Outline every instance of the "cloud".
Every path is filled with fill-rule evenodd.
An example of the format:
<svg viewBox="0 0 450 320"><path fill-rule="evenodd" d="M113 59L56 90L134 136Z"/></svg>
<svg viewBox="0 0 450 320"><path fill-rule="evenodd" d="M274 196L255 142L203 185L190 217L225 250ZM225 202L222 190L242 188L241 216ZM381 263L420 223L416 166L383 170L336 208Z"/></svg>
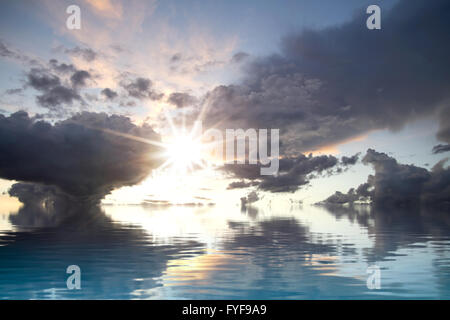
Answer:
<svg viewBox="0 0 450 320"><path fill-rule="evenodd" d="M388 156L387 154L378 152L369 148L362 161L364 164L371 165L375 171L375 175L369 175L366 183L362 184L356 189L352 188L346 194L337 192L322 202L325 204L343 204L347 203L351 204L357 201L370 201L377 206L397 206L404 207L424 205L428 206L450 208L450 168L444 168L444 165L448 158L442 160L435 165L431 171L412 165L399 164L394 158Z"/></svg>
<svg viewBox="0 0 450 320"><path fill-rule="evenodd" d="M81 86L85 86L86 84L86 80L91 79L91 77L90 73L84 70L81 70L77 71L72 75L70 79L73 86L76 87Z"/></svg>
<svg viewBox="0 0 450 320"><path fill-rule="evenodd" d="M73 201L71 197L60 191L57 187L35 183L27 183L22 182L13 184L9 190L9 195L17 198L24 205L19 210L18 214L10 218L15 225L26 227L46 227L57 226L75 210L82 208L86 209L85 203Z"/></svg>
<svg viewBox="0 0 450 320"><path fill-rule="evenodd" d="M3 57L15 57L16 55L16 53L11 50L10 49L7 45L0 40L0 56Z"/></svg>
<svg viewBox="0 0 450 320"><path fill-rule="evenodd" d="M129 96L140 100L143 99L160 100L164 94L156 92L153 88L153 84L151 80L147 78L138 77L132 81L122 81L121 85L127 92Z"/></svg>
<svg viewBox="0 0 450 320"><path fill-rule="evenodd" d="M182 57L181 53L177 53L173 55L172 55L170 59L170 62L173 63L179 62L182 58Z"/></svg>
<svg viewBox="0 0 450 320"><path fill-rule="evenodd" d="M81 101L82 99L80 95L76 91L71 88L66 87L61 85L56 86L51 88L47 91L43 92L43 94L37 97L37 102L42 106L50 109L51 110L56 111L57 109L56 107L62 104L72 104L76 100Z"/></svg>
<svg viewBox="0 0 450 320"><path fill-rule="evenodd" d="M231 62L234 63L239 63L244 61L245 60L249 57L249 54L245 52L236 52L232 57Z"/></svg>
<svg viewBox="0 0 450 320"><path fill-rule="evenodd" d="M27 75L27 85L42 93L36 97L38 104L53 111L59 111L57 107L63 104L67 104L71 105L74 101L82 101L82 99L75 88L64 85L59 77L49 72L48 70L40 68L32 68Z"/></svg>
<svg viewBox="0 0 450 320"><path fill-rule="evenodd" d="M7 44L1 39L0 40L0 57L13 59L21 63L34 64L38 62L34 59L25 54L24 54L19 50L10 46Z"/></svg>
<svg viewBox="0 0 450 320"><path fill-rule="evenodd" d="M80 88L86 86L88 80L92 79L92 75L87 71L83 70L79 70L72 64L59 63L56 59L49 60L48 67L35 67L30 69L27 74L26 84L41 93L35 97L39 105L52 111L61 112L66 105L71 105L76 101L84 103L79 91Z"/></svg>
<svg viewBox="0 0 450 320"><path fill-rule="evenodd" d="M241 207L246 207L244 206L250 205L253 203L254 203L261 199L260 198L258 195L259 194L255 191L251 191L246 197L243 197L239 200L241 200Z"/></svg>
<svg viewBox="0 0 450 320"><path fill-rule="evenodd" d="M178 108L183 108L185 107L194 105L197 101L196 97L189 95L191 94L179 92L174 92L176 93L171 93L168 99L169 103L174 105Z"/></svg>
<svg viewBox="0 0 450 320"><path fill-rule="evenodd" d="M15 88L13 89L9 89L5 90L5 93L9 95L13 95L18 94L18 95L22 94L23 90L22 88Z"/></svg>
<svg viewBox="0 0 450 320"><path fill-rule="evenodd" d="M85 2L89 4L94 10L94 11L100 15L104 16L111 19L111 18L116 19L121 19L123 14L123 10L122 3L117 1L105 0L85 0Z"/></svg>
<svg viewBox="0 0 450 320"><path fill-rule="evenodd" d="M258 182L253 182L251 181L247 182L244 180L239 180L241 181L236 181L232 182L228 185L227 189L236 189L247 188L253 186L257 186L258 184Z"/></svg>
<svg viewBox="0 0 450 320"><path fill-rule="evenodd" d="M432 153L435 154L442 153L450 151L450 144L442 145L444 144L439 144L435 146L434 146L432 150Z"/></svg>
<svg viewBox="0 0 450 320"><path fill-rule="evenodd" d="M225 172L232 178L237 178L241 180L232 182L227 189L246 188L252 186L256 186L261 190L272 192L296 192L300 187L308 184L310 180L324 173L329 174L338 173L342 171L342 167L350 166L352 161L348 162L347 160L339 162L337 158L331 155L312 156L312 154L306 156L302 154L294 157L287 157L279 159L279 170L278 175L272 176L264 176L260 174L260 165L246 164L226 164L220 169ZM350 158L354 159L357 155Z"/></svg>
<svg viewBox="0 0 450 320"><path fill-rule="evenodd" d="M442 141L448 143L446 144L450 144L450 106L448 105L444 107L443 107L439 115L439 124L440 126L437 134L437 138Z"/></svg>
<svg viewBox="0 0 450 320"><path fill-rule="evenodd" d="M49 59L49 64L52 70L56 71L58 73L65 74L70 73L74 73L77 71L73 64L59 63L57 59L51 59L50 61Z"/></svg>
<svg viewBox="0 0 450 320"><path fill-rule="evenodd" d="M358 153L354 155L349 157L345 156L344 155L341 159L341 163L346 166L348 165L352 165L356 164L359 159L359 157L360 153Z"/></svg>
<svg viewBox="0 0 450 320"><path fill-rule="evenodd" d="M381 30L368 30L364 24L367 16L362 9L348 22L341 25L318 30L307 30L289 35L283 39L279 54L252 60L243 65L244 79L238 84L217 87L204 96L205 122L211 126L219 125L224 128L279 128L284 154L314 150L329 145L338 143L374 129L400 129L406 122L427 116L440 114L441 127L437 137L443 141L450 138L449 121L449 106L444 104L450 97L450 59L450 44L448 40L450 21L446 13L450 11L450 2L443 0L437 0L430 4L420 1L401 0L389 11L383 11L383 25Z"/></svg>
<svg viewBox="0 0 450 320"><path fill-rule="evenodd" d="M118 96L117 92L114 91L109 88L106 88L102 90L101 93L103 95L109 100L113 100Z"/></svg>
<svg viewBox="0 0 450 320"><path fill-rule="evenodd" d="M98 53L93 50L94 49L88 48L81 48L77 46L76 47L69 49L64 49L64 53L81 58L88 62L92 62L93 61L98 57Z"/></svg>
<svg viewBox="0 0 450 320"><path fill-rule="evenodd" d="M126 117L101 113L93 113L85 112L77 114L66 120L53 124L30 117L26 112L20 111L8 117L0 115L0 177L6 179L41 184L55 187L58 193L62 193L77 201L98 201L113 189L123 186L136 184L148 175L151 170L159 163L153 156L157 150L155 146L106 132L111 131L146 139L158 140L159 136L147 125L136 126Z"/></svg>
<svg viewBox="0 0 450 320"><path fill-rule="evenodd" d="M27 82L30 86L39 91L47 91L61 83L60 78L54 75L48 73L41 69L36 68L32 68L28 74L27 75Z"/></svg>

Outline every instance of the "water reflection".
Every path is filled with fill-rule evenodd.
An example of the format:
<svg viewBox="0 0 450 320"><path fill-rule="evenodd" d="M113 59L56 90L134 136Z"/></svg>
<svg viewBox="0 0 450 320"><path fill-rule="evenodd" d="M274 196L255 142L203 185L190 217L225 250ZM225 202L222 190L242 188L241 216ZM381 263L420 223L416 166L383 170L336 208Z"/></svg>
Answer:
<svg viewBox="0 0 450 320"><path fill-rule="evenodd" d="M75 206L61 211L43 207L22 207L18 212L8 215L10 226L2 223L4 230L0 230L0 297L12 299L91 298L124 299L221 298L244 299L321 299L424 298L450 298L450 220L448 213L419 210L394 210L365 207L291 207L259 206L254 204L243 207L237 205L209 207L169 207L157 208L138 206ZM66 290L66 267L72 264L80 265L82 272L82 290ZM369 290L366 285L366 267L376 264L381 268L382 290Z"/></svg>
<svg viewBox="0 0 450 320"><path fill-rule="evenodd" d="M8 244L0 248L1 265L0 272L0 297L4 299L81 298L100 298L125 299L132 298L132 292L144 288L156 288L163 285L159 280L168 260L175 256L185 258L203 253L203 244L189 240L174 241L172 245L164 245L154 244L144 230L138 227L118 224L113 221L98 207L78 208L67 215L62 215L57 218L51 212L47 217L44 210L35 213L29 208L22 208L17 215L10 216L13 223L28 231L10 232L1 237L0 241ZM78 264L82 271L82 290L69 291L65 287L67 265ZM43 227L47 221L49 226Z"/></svg>

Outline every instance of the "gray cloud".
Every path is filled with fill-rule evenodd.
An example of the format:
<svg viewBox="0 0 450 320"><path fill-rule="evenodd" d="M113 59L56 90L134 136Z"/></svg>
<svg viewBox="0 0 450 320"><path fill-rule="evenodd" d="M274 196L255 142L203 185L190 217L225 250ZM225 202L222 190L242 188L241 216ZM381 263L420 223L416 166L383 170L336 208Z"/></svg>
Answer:
<svg viewBox="0 0 450 320"><path fill-rule="evenodd" d="M73 65L59 64L57 60L53 59L49 61L50 69L44 68L31 68L27 75L26 84L41 93L36 96L37 103L43 107L47 108L52 111L61 111L61 105L72 105L75 101L84 102L78 91L79 88L84 86L87 84L87 80L92 78L89 72L82 70L77 70ZM54 73L60 73L64 75L70 75L70 83L64 82L61 77Z"/></svg>
<svg viewBox="0 0 450 320"><path fill-rule="evenodd" d="M361 185L356 189L351 188L347 194L338 192L326 199L323 203L328 204L336 204L353 203L356 201L370 201L377 206L400 206L404 207L424 205L437 207L450 208L450 168L445 168L444 165L448 158L442 160L435 165L431 171L412 165L408 165L400 164L393 158L384 153L377 152L369 148L367 153L362 160L364 164L371 165L375 171L375 175L369 175L367 182Z"/></svg>
<svg viewBox="0 0 450 320"><path fill-rule="evenodd" d="M448 105L444 107L443 107L439 115L439 121L440 126L437 134L437 138L442 141L448 143L446 144L450 144L450 106Z"/></svg>
<svg viewBox="0 0 450 320"><path fill-rule="evenodd" d="M82 58L88 62L91 62L96 59L98 55L93 49L89 48L83 48L76 46L76 47L69 49L65 49L64 52L68 54L76 56Z"/></svg>
<svg viewBox="0 0 450 320"><path fill-rule="evenodd" d="M132 123L129 118L115 115L109 116L103 113L91 113L85 112L77 114L69 119L52 124L29 117L26 112L20 111L8 117L0 115L0 177L6 179L52 186L52 190L46 189L45 192L61 193L77 201L98 201L114 188L137 183L147 176L158 163L152 155L157 150L154 146L105 132L105 129L134 136L156 140L160 137L147 125L137 126Z"/></svg>
<svg viewBox="0 0 450 320"><path fill-rule="evenodd" d="M156 92L153 88L153 84L151 80L147 78L138 77L132 81L122 81L121 85L127 92L129 96L138 99L143 99L160 100L164 94Z"/></svg>
<svg viewBox="0 0 450 320"><path fill-rule="evenodd" d="M109 88L106 88L102 90L101 93L103 95L109 100L113 100L114 99L118 96L117 92L114 91Z"/></svg>
<svg viewBox="0 0 450 320"><path fill-rule="evenodd" d="M244 61L245 60L249 57L249 54L245 52L236 52L232 57L231 62L234 63L239 63Z"/></svg>
<svg viewBox="0 0 450 320"><path fill-rule="evenodd" d="M53 111L58 111L57 107L63 104L72 104L76 100L81 101L82 99L75 89L66 86L62 83L60 78L44 69L36 68L32 68L27 75L27 85L42 93L36 97L38 104Z"/></svg>
<svg viewBox="0 0 450 320"><path fill-rule="evenodd" d="M356 164L359 159L359 157L360 153L358 153L354 155L349 157L345 156L344 155L341 159L341 163L345 166L350 165L352 165Z"/></svg>
<svg viewBox="0 0 450 320"><path fill-rule="evenodd" d="M182 57L181 53L176 53L178 54L174 54L170 59L170 62L173 63L179 62L182 58Z"/></svg>
<svg viewBox="0 0 450 320"><path fill-rule="evenodd" d="M85 86L88 79L91 79L91 77L90 73L84 70L80 70L78 71L77 71L72 75L70 79L73 86L76 87L81 86Z"/></svg>
<svg viewBox="0 0 450 320"><path fill-rule="evenodd" d="M38 62L37 61L24 54L19 50L8 45L2 40L0 38L0 57L6 58L10 58L22 63L32 64L36 64Z"/></svg>
<svg viewBox="0 0 450 320"><path fill-rule="evenodd" d="M50 59L49 62L50 68L59 73L65 74L68 73L75 73L77 70L74 66L73 64L59 63L57 59Z"/></svg>
<svg viewBox="0 0 450 320"><path fill-rule="evenodd" d="M81 97L74 89L66 87L62 85L58 85L51 88L47 91L44 91L41 95L37 96L37 102L42 106L54 111L57 111L57 107L63 104L72 104L75 100L82 101Z"/></svg>
<svg viewBox="0 0 450 320"><path fill-rule="evenodd" d="M432 150L432 153L435 154L442 153L450 151L450 144L442 145L444 144L439 144L435 146L434 146Z"/></svg>
<svg viewBox="0 0 450 320"><path fill-rule="evenodd" d="M203 101L206 108L205 121L210 127L219 124L224 128L280 128L284 154L311 150L327 145L338 143L371 130L384 128L395 129L401 128L406 122L429 115L441 114L441 128L437 137L445 142L450 136L448 128L449 107L442 104L450 98L450 59L450 44L448 40L450 21L446 13L450 11L450 2L443 0L435 0L432 4L416 0L401 0L389 11L383 11L383 26L381 30L368 30L364 24L367 16L363 10L357 13L352 20L339 26L316 30L308 30L287 36L282 42L281 53L267 57L253 60L244 66L246 76L242 82L236 85L220 86L209 92Z"/></svg>
<svg viewBox="0 0 450 320"><path fill-rule="evenodd" d="M13 89L8 89L4 92L9 95L21 94L23 91L23 89L21 88L15 88Z"/></svg>
<svg viewBox="0 0 450 320"><path fill-rule="evenodd" d="M236 181L232 182L228 185L227 189L238 189L245 188L253 186L257 186L258 184L258 182L254 181L250 181L246 182L245 180L239 180L241 181Z"/></svg>
<svg viewBox="0 0 450 320"><path fill-rule="evenodd" d="M61 84L60 78L54 75L47 73L44 69L32 68L27 75L27 84L39 91L47 91L56 86Z"/></svg>
<svg viewBox="0 0 450 320"><path fill-rule="evenodd" d="M0 40L0 56L3 57L15 57L16 55L16 53L10 49L7 45Z"/></svg>
<svg viewBox="0 0 450 320"><path fill-rule="evenodd" d="M311 153L308 157L302 154L295 157L287 157L279 159L279 173L275 176L264 176L260 174L260 165L242 164L226 164L221 169L233 178L237 178L241 180L233 182L228 186L229 189L244 188L251 186L256 186L261 190L272 192L294 192L304 185L308 185L309 181L319 175L326 173L328 174L337 173L342 170L339 161L336 157L330 155L312 156ZM345 166L350 166L348 162ZM336 172L332 171L336 168Z"/></svg>
<svg viewBox="0 0 450 320"><path fill-rule="evenodd" d="M177 92L173 93L171 93L168 99L168 102L174 105L178 108L183 108L185 107L194 105L197 101L197 99L193 96L187 93Z"/></svg>

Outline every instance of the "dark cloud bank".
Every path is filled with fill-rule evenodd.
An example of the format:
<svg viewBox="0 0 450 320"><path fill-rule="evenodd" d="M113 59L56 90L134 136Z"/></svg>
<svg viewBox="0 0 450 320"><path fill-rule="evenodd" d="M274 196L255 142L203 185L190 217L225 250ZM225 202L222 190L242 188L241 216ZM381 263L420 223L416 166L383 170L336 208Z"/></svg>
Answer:
<svg viewBox="0 0 450 320"><path fill-rule="evenodd" d="M228 186L229 189L244 188L252 186L256 186L261 190L273 192L294 192L302 186L308 185L310 180L318 176L325 174L331 175L347 170L349 166L355 164L358 160L359 154L349 157L344 156L341 160L331 155L312 156L312 154L306 156L302 154L298 156L287 157L279 159L279 171L277 175L269 176L264 176L260 174L260 165L240 164L226 164L221 169L231 176L229 177L241 179L233 182Z"/></svg>
<svg viewBox="0 0 450 320"><path fill-rule="evenodd" d="M373 167L375 171L375 175L369 175L367 182L362 184L356 188L352 188L346 193L337 192L321 203L327 205L333 205L352 204L356 202L370 202L374 205L380 207L413 207L426 206L437 207L445 209L450 209L450 167L443 167L449 158L443 159L434 166L431 171L413 165L399 164L396 159L388 156L387 154L378 152L372 149L368 149L367 154L363 157L362 162Z"/></svg>
<svg viewBox="0 0 450 320"><path fill-rule="evenodd" d="M203 101L207 109L205 121L209 126L221 126L225 128L280 128L283 153L289 154L307 151L342 141L374 129L387 128L397 130L409 121L431 115L439 117L441 125L436 137L446 143L450 143L450 108L448 103L450 96L450 44L448 37L450 30L450 2L445 0L428 1L402 0L390 10L382 10L382 30L368 30L365 25L367 16L364 10L359 10L352 20L342 25L321 30L306 30L298 34L292 34L284 38L279 54L254 60L244 65L246 77L240 84L219 86L207 94Z"/></svg>
<svg viewBox="0 0 450 320"><path fill-rule="evenodd" d="M46 199L51 199L52 205L61 205L67 203L97 203L114 188L139 183L158 163L153 155L157 151L154 146L109 133L104 131L108 130L158 141L159 137L148 125L136 126L128 118L121 116L85 112L77 114L66 120L53 124L30 117L26 112L20 111L8 117L0 115L0 178L22 181L11 188L10 193L26 204L41 203Z"/></svg>

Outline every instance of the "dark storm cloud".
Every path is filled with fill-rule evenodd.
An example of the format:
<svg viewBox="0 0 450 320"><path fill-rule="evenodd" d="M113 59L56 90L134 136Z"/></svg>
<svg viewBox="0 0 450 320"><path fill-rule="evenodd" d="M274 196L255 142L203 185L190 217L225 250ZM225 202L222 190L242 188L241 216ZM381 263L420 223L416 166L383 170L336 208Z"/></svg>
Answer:
<svg viewBox="0 0 450 320"><path fill-rule="evenodd" d="M113 100L114 99L118 96L117 92L114 91L109 88L106 88L101 91L101 93L102 95L109 100Z"/></svg>
<svg viewBox="0 0 450 320"><path fill-rule="evenodd" d="M144 99L159 100L163 97L163 93L159 93L154 90L152 81L147 78L138 77L132 81L122 81L121 85L127 92L129 96L138 99Z"/></svg>
<svg viewBox="0 0 450 320"><path fill-rule="evenodd" d="M311 154L307 156L302 154L295 157L287 157L279 159L279 170L278 175L272 176L265 176L260 174L260 166L251 164L227 164L220 168L232 177L230 178L237 178L241 180L233 182L228 186L229 189L244 188L251 186L256 186L261 190L272 192L294 192L304 185L307 185L311 179L324 174L332 174L342 171L341 165L350 166L350 163L343 164L335 157L330 155L312 156Z"/></svg>
<svg viewBox="0 0 450 320"><path fill-rule="evenodd" d="M435 154L442 153L450 151L450 144L445 145L441 144L437 144L439 145L434 146L432 150L432 153Z"/></svg>
<svg viewBox="0 0 450 320"><path fill-rule="evenodd" d="M401 0L389 11L382 11L382 30L368 30L365 25L367 17L364 10L359 10L352 20L342 25L318 30L306 30L297 34L291 34L283 40L280 54L254 60L245 66L246 77L240 84L217 87L204 97L207 110L205 122L211 126L220 122L224 128L281 128L282 152L305 151L340 142L373 129L387 128L398 129L408 121L429 115L441 114L441 129L437 137L444 141L450 137L449 122L449 105L441 105L450 98L450 43L447 38L450 31L450 2L443 0L428 2L416 0Z"/></svg>
<svg viewBox="0 0 450 320"><path fill-rule="evenodd" d="M154 146L109 133L104 130L112 130L120 133L158 141L159 137L148 125L137 126L132 123L129 118L115 115L109 116L103 113L91 113L85 112L77 114L69 119L52 124L29 117L26 112L21 111L6 117L0 114L0 177L6 179L41 184L55 187L58 192L80 201L84 200L97 201L113 189L118 187L137 183L147 176L152 168L157 164L152 154L156 151ZM54 192L47 188L44 192Z"/></svg>
<svg viewBox="0 0 450 320"><path fill-rule="evenodd" d="M445 168L444 165L448 158L439 162L433 167L431 171L412 165L408 165L400 164L393 158L384 153L377 152L369 148L367 153L362 160L362 163L371 165L375 171L375 175L369 175L367 182L361 185L356 189L351 188L347 194L337 192L324 201L325 204L337 204L352 203L356 201L367 201L371 200L373 204L380 206L410 206L425 205L450 208L450 168Z"/></svg>
<svg viewBox="0 0 450 320"><path fill-rule="evenodd" d="M168 99L169 103L174 105L178 108L183 108L185 107L194 105L197 101L197 99L193 96L187 93L177 92L173 93L171 93Z"/></svg>

